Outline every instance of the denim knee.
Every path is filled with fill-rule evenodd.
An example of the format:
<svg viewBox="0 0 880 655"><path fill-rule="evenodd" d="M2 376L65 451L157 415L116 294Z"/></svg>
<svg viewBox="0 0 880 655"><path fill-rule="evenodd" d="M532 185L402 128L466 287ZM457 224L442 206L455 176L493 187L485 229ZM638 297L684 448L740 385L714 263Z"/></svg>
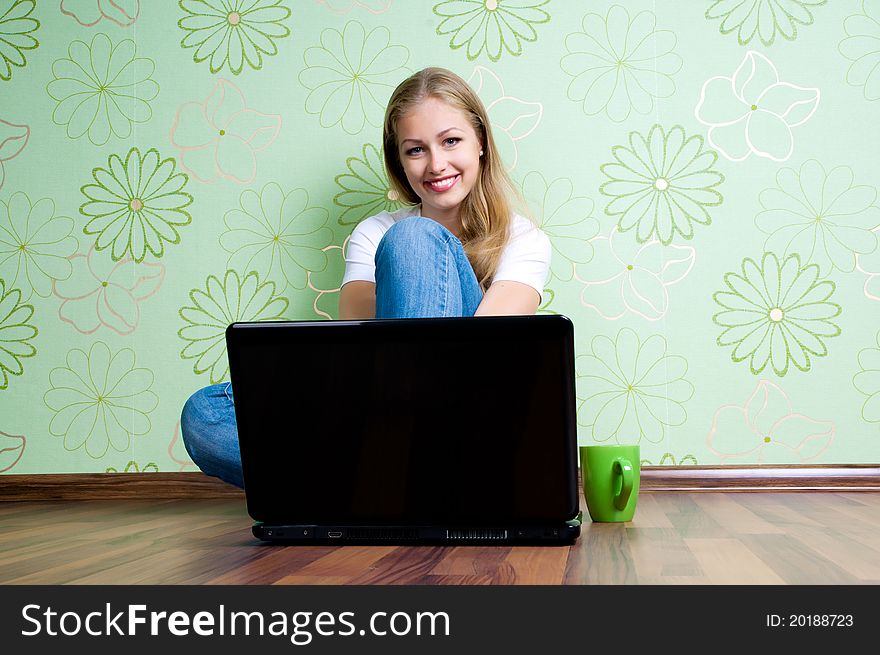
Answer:
<svg viewBox="0 0 880 655"><path fill-rule="evenodd" d="M191 395L184 405L181 414L180 422L181 436L186 450L192 460L198 465L199 456L203 450L200 442L203 436L203 431L199 429L203 422L203 418L205 402L204 397L206 389L200 389Z"/></svg>
<svg viewBox="0 0 880 655"><path fill-rule="evenodd" d="M377 250L376 261L390 249L391 256L408 255L414 255L419 258L425 250L437 250L440 246L447 247L451 239L453 244L460 243L456 237L446 228L436 221L420 216L411 216L397 222L388 229L382 239Z"/></svg>
<svg viewBox="0 0 880 655"><path fill-rule="evenodd" d="M212 457L217 449L216 436L216 428L223 423L225 418L222 411L218 411L218 402L232 402L224 400L228 397L227 391L228 383L221 383L202 388L191 395L184 405L181 414L181 433L185 448L190 457L203 470L207 459Z"/></svg>

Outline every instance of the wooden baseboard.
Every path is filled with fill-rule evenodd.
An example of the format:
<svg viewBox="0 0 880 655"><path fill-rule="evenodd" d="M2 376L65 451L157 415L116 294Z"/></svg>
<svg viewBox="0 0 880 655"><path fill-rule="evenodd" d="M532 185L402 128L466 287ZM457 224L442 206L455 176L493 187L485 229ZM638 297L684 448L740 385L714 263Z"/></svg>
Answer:
<svg viewBox="0 0 880 655"><path fill-rule="evenodd" d="M641 472L641 488L642 492L665 491L738 491L743 492L790 491L880 491L880 465L867 464L846 465L782 466L714 466L642 467ZM0 476L0 501L87 500L138 500L244 498L242 490L198 472L176 473L140 473L9 475Z"/></svg>
<svg viewBox="0 0 880 655"><path fill-rule="evenodd" d="M880 465L872 464L844 464L846 465L709 466L643 467L641 478L641 489L647 491L739 491L748 492L771 491L880 491Z"/></svg>
<svg viewBox="0 0 880 655"><path fill-rule="evenodd" d="M75 474L8 475L0 476L0 501L83 500L153 500L199 498L245 498L242 490L200 472L182 472L178 473L131 473Z"/></svg>

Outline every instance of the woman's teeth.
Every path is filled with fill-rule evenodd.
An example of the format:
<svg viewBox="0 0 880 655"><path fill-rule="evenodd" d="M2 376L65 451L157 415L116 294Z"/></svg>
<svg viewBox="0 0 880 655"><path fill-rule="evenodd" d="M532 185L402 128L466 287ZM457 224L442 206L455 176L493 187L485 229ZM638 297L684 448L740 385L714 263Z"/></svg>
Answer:
<svg viewBox="0 0 880 655"><path fill-rule="evenodd" d="M450 188L457 180L459 176L454 176L437 181L431 181L425 182L432 190L439 191L444 191Z"/></svg>

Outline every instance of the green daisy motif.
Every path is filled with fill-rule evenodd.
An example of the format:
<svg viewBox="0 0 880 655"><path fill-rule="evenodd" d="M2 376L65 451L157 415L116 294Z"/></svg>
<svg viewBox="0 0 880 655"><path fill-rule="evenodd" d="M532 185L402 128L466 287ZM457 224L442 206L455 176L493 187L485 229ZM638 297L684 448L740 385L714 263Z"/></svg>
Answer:
<svg viewBox="0 0 880 655"><path fill-rule="evenodd" d="M690 454L685 455L678 461L672 453L666 452L661 457L657 464L654 464L650 459L643 459L639 462L641 466L697 466L698 462L695 456Z"/></svg>
<svg viewBox="0 0 880 655"><path fill-rule="evenodd" d="M123 473L157 472L160 472L157 464L152 461L141 467L136 461L132 460L127 463L122 472ZM118 469L114 467L107 467L104 473L121 473Z"/></svg>
<svg viewBox="0 0 880 655"><path fill-rule="evenodd" d="M725 180L723 174L713 168L718 159L717 152L704 148L703 136L697 135L687 137L682 126L674 126L667 133L661 125L653 125L646 138L636 131L629 134L629 147L619 145L612 148L613 162L604 164L599 168L609 180L600 185L600 193L613 198L605 207L605 213L618 219L618 228L622 233L635 228L637 241L642 244L654 238L669 246L676 234L686 240L694 237L694 224L709 225L712 219L707 208L720 205L724 198L715 188Z"/></svg>
<svg viewBox="0 0 880 655"><path fill-rule="evenodd" d="M22 67L26 65L25 51L37 48L40 44L32 34L40 27L40 22L31 16L36 6L35 0L0 0L0 79L7 81L11 79L13 72L13 66Z"/></svg>
<svg viewBox="0 0 880 655"><path fill-rule="evenodd" d="M180 0L179 6L187 14L177 22L179 27L187 32L181 42L182 48L195 48L193 59L197 64L209 59L210 73L218 73L226 66L235 76L242 72L245 62L253 69L260 70L263 65L263 55L274 56L278 51L275 41L290 35L290 29L281 22L289 18L291 11L285 4L284 0Z"/></svg>
<svg viewBox="0 0 880 655"><path fill-rule="evenodd" d="M181 352L182 359L196 359L193 370L197 374L209 373L211 384L219 383L227 379L228 365L226 354L225 330L231 323L239 321L265 321L282 319L288 307L288 299L276 295L275 283L259 281L258 273L251 271L242 278L235 270L228 270L222 281L212 275L207 278L204 289L199 288L191 290L189 297L193 304L182 308L178 313L186 325L178 331L178 336L188 343Z"/></svg>
<svg viewBox="0 0 880 655"><path fill-rule="evenodd" d="M279 281L278 291L283 292L289 285L299 290L306 289L309 271L324 271L328 262L324 249L332 242L333 234L327 224L329 217L327 210L309 205L309 197L306 189L297 189L285 194L277 183L269 183L258 193L250 189L241 194L240 207L226 212L224 220L227 229L220 235L220 245L231 254L227 263L229 269L256 271L261 278Z"/></svg>
<svg viewBox="0 0 880 655"><path fill-rule="evenodd" d="M30 323L34 313L34 306L21 302L22 292L17 289L8 289L4 280L0 277L0 390L5 390L9 383L9 375L18 376L22 375L23 369L22 359L34 356L37 352L31 341L38 335L38 329Z"/></svg>
<svg viewBox="0 0 880 655"><path fill-rule="evenodd" d="M589 241L599 233L599 223L592 215L594 204L592 200L586 197L574 195L574 185L570 179L557 179L548 184L539 172L530 172L524 179L522 185L523 195L530 205L535 222L548 237L552 245L551 270L554 277L567 281L572 279L575 265L588 263L593 258L593 246Z"/></svg>
<svg viewBox="0 0 880 655"><path fill-rule="evenodd" d="M50 434L64 438L64 448L69 451L83 449L91 458L100 459L111 449L122 453L131 447L131 437L148 434L152 426L148 415L158 406L158 397L151 389L155 377L151 370L136 367L135 352L127 347L114 354L104 342L95 342L87 353L75 348L68 353L65 366L52 369L49 375L51 388L43 395L47 407L55 413L49 425Z"/></svg>
<svg viewBox="0 0 880 655"><path fill-rule="evenodd" d="M517 57L522 54L523 42L536 42L538 34L533 26L549 22L550 16L542 7L548 5L550 0L448 0L433 6L434 14L443 19L437 29L437 34L443 36L451 34L450 47L455 50L466 46L467 59L474 60L483 52L492 62L497 62L504 51Z"/></svg>
<svg viewBox="0 0 880 655"><path fill-rule="evenodd" d="M578 400L578 424L586 429L590 441L620 443L661 442L665 439L668 427L683 425L688 416L684 405L694 394L694 386L684 378L688 369L687 361L681 356L667 354L667 341L660 335L653 335L643 340L631 329L623 328L613 340L605 335L592 338L590 352L576 357Z"/></svg>
<svg viewBox="0 0 880 655"><path fill-rule="evenodd" d="M134 40L126 39L115 45L105 33L94 35L90 45L78 40L70 44L67 59L56 60L52 67L54 79L47 85L48 95L58 102L52 116L54 123L67 127L67 135L74 140L86 135L94 145L105 145L112 134L124 140L131 135L133 123L144 123L152 117L152 110L149 102L158 96L159 86L152 78L155 67L153 60L136 57L136 46Z"/></svg>
<svg viewBox="0 0 880 655"><path fill-rule="evenodd" d="M545 288L543 291L541 304L537 311L538 314L557 315L555 314L559 313L550 308L555 299L555 292L550 288Z"/></svg>
<svg viewBox="0 0 880 655"><path fill-rule="evenodd" d="M811 356L822 357L829 353L823 340L840 335L841 329L831 319L841 314L842 308L830 300L836 285L830 280L819 281L819 268L816 264L802 265L799 254L792 254L780 261L774 253L766 252L759 265L748 257L742 262L742 273L732 272L724 275L727 290L716 292L712 298L724 309L713 316L713 322L724 329L716 343L723 347L733 346L730 358L735 362L748 360L752 374L760 374L769 363L777 376L787 375L791 363L800 371L810 371L812 364Z"/></svg>
<svg viewBox="0 0 880 655"><path fill-rule="evenodd" d="M377 148L371 144L364 144L362 151L362 158L350 157L345 161L349 172L336 176L334 181L343 190L334 197L334 202L337 206L345 208L338 220L339 225L355 225L365 218L384 211L391 212L403 207L396 191L390 187L385 170L382 156Z"/></svg>
<svg viewBox="0 0 880 655"><path fill-rule="evenodd" d="M763 210L755 217L755 225L768 236L763 249L787 255L796 252L801 255L805 264L816 263L820 269L820 275L827 276L834 270L851 272L855 269L857 256L872 253L878 246L876 230L880 229L880 207L874 204L877 198L877 190L869 185L853 185L854 175L850 167L840 166L828 171L816 160L808 160L797 170L782 167L776 174L777 187L763 190L758 197Z"/></svg>
<svg viewBox="0 0 880 655"><path fill-rule="evenodd" d="M866 348L861 350L858 355L858 362L860 370L853 378L853 385L860 393L867 397L862 406L861 416L864 420L870 422L880 422L880 332L878 332L875 340L877 347Z"/></svg>
<svg viewBox="0 0 880 655"><path fill-rule="evenodd" d="M96 184L85 184L80 190L89 200L79 207L82 214L91 218L82 231L88 235L99 235L94 246L100 251L112 246L111 259L118 261L128 254L138 263L143 261L148 252L158 258L164 255L164 243L176 244L181 241L177 228L191 223L191 215L184 209L192 203L193 197L182 191L189 178L185 173L177 172L174 158L162 159L157 150L151 148L142 156L138 148L131 148L124 160L118 155L110 155L107 168L96 168L91 172Z"/></svg>
<svg viewBox="0 0 880 655"><path fill-rule="evenodd" d="M810 9L826 4L827 0L714 0L713 4L706 10L705 17L710 20L721 19L720 32L725 35L736 31L739 45L747 45L756 37L766 46L772 45L778 35L790 41L797 38L797 25L810 25L815 21Z"/></svg>

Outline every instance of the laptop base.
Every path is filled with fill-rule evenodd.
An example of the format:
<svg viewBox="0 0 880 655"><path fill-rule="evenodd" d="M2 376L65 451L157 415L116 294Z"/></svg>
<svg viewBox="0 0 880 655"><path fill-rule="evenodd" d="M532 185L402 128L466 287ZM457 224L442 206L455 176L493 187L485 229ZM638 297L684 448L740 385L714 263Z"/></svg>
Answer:
<svg viewBox="0 0 880 655"><path fill-rule="evenodd" d="M576 518L560 525L544 526L392 526L371 525L357 526L278 525L256 522L251 529L255 537L264 541L278 544L351 545L410 545L431 544L454 545L565 545L573 543L580 536L581 514Z"/></svg>

